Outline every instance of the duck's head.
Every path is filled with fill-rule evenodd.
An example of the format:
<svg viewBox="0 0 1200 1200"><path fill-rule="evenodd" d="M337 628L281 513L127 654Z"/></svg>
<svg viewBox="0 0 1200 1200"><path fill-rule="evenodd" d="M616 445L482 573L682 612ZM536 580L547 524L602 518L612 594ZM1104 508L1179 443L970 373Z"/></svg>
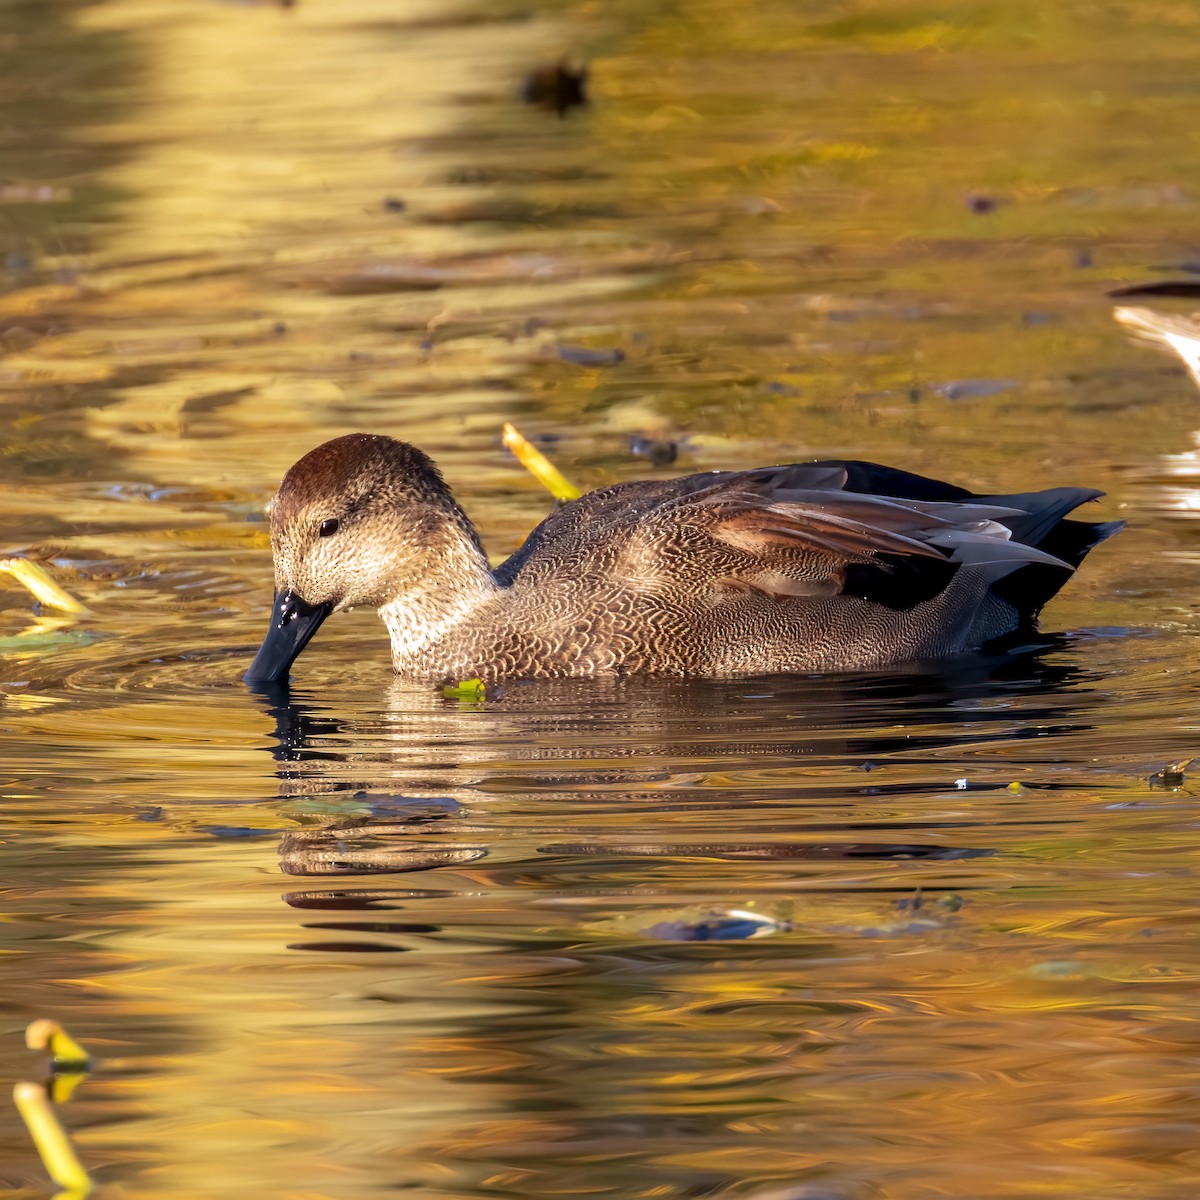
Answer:
<svg viewBox="0 0 1200 1200"><path fill-rule="evenodd" d="M270 527L275 576L275 598L268 631L245 679L249 682L276 682L286 678L290 667L330 612L366 605L377 608L396 601L431 574L450 549L465 540L477 547L475 535L428 456L407 443L379 435L351 434L328 441L306 454L287 472L270 507Z"/></svg>

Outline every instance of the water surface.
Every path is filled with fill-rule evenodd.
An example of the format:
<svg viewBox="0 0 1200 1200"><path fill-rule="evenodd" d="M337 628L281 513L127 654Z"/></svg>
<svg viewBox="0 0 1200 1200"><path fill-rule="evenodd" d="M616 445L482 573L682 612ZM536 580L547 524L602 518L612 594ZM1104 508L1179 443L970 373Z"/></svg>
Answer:
<svg viewBox="0 0 1200 1200"><path fill-rule="evenodd" d="M1200 216L1194 129L1196 15L1188 6L762 4L454 5L352 0L276 5L63 3L11 7L1 45L8 108L0 192L0 553L35 552L93 611L80 621L35 612L13 587L0 592L0 779L6 1080L41 1076L19 1033L34 1016L62 1018L100 1060L63 1115L104 1194L116 1196L732 1197L768 1200L1053 1196L1190 1200L1197 1188L1195 785L1162 769L1197 752L1200 399L1175 365L1123 341L1103 290L1191 257ZM1094 515L1130 521L1045 613L1054 641L1042 652L844 677L514 686L478 705L392 681L381 627L369 613L332 620L300 662L291 694L253 694L238 681L266 621L271 574L262 508L287 465L321 439L358 429L402 435L433 453L499 559L546 513L549 500L499 447L501 422L512 419L583 486L654 474L631 437L680 443L667 474L812 457L869 457L994 493L1068 482L1107 490ZM591 63L592 107L560 119L518 103L522 77L566 52ZM17 1198L48 1193L16 1113L0 1109L0 1189Z"/></svg>

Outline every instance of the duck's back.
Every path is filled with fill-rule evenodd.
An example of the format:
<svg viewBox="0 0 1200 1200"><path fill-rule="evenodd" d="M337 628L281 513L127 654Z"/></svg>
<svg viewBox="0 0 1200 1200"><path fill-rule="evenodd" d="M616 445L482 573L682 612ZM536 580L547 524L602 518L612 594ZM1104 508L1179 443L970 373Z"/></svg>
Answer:
<svg viewBox="0 0 1200 1200"><path fill-rule="evenodd" d="M500 592L432 649L431 674L529 677L644 672L709 675L858 669L917 658L947 656L1028 627L1089 550L1119 526L1063 520L1067 513L1100 493L1072 487L1014 496L973 496L964 489L873 463L826 461L741 472L717 472L668 481L621 484L585 495L552 513L495 573Z"/></svg>

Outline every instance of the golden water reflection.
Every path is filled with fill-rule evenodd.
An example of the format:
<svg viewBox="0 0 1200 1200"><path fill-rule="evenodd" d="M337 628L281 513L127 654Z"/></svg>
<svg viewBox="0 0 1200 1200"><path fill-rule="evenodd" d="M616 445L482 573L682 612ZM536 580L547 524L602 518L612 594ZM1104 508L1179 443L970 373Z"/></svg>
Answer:
<svg viewBox="0 0 1200 1200"><path fill-rule="evenodd" d="M1150 776L1196 752L1196 398L1175 366L1124 344L1101 299L1105 286L1188 256L1196 227L1194 12L1177 4L1095 7L699 3L456 7L362 0L282 6L111 0L15 17L5 52L20 109L4 172L0 314L0 551L36 550L95 616L4 651L0 767L5 1037L36 1016L60 1016L100 1059L64 1116L105 1195L733 1196L769 1200L1077 1195L1191 1200L1196 1186L1194 785ZM546 512L546 498L499 447L506 419L544 436L569 477L587 485L651 472L628 448L631 435L679 439L681 471L821 455L872 457L993 492L1059 482L1103 486L1130 530L1101 549L1046 616L1065 635L1042 654L841 679L514 688L479 706L391 682L380 629L369 613L329 622L288 697L249 694L238 681L264 620L271 576L260 509L287 464L322 438L362 428L408 436L435 455L500 557ZM523 73L566 52L591 61L592 107L560 121L516 102ZM0 1111L0 1185L15 1197L45 1194L39 1168L13 1113ZM761 937L693 941L733 912L770 922ZM4 591L4 636L31 624L25 597ZM41 1065L14 1053L6 1077L34 1078Z"/></svg>

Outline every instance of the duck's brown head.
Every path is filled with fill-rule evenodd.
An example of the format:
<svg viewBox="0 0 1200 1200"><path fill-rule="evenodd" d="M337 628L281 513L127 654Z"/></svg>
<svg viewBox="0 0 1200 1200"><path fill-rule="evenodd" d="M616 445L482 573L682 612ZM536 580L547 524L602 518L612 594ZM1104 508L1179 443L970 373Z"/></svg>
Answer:
<svg viewBox="0 0 1200 1200"><path fill-rule="evenodd" d="M483 558L473 529L454 501L431 459L412 445L384 436L354 433L325 442L304 456L287 472L270 507L270 525L275 574L275 599L268 632L245 679L250 682L275 682L285 678L290 667L327 615L333 611L366 605L378 608L395 600L433 574L445 558L461 554L464 542Z"/></svg>

